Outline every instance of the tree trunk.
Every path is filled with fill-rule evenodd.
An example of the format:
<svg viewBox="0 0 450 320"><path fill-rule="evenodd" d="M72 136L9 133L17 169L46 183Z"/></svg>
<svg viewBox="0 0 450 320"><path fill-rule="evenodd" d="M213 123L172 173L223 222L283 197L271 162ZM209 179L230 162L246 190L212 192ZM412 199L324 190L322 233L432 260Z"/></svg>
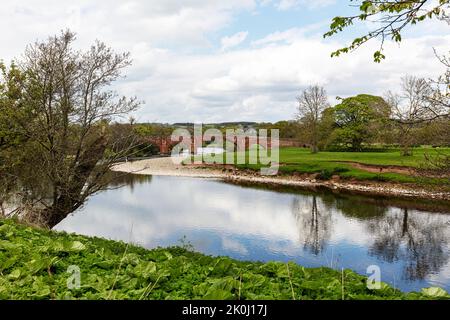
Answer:
<svg viewBox="0 0 450 320"><path fill-rule="evenodd" d="M404 156L412 156L413 154L411 146L411 143L408 137L404 137L402 142L401 149L401 155Z"/></svg>
<svg viewBox="0 0 450 320"><path fill-rule="evenodd" d="M311 148L311 152L314 154L318 153L318 139L317 124L314 124L313 128L312 129L313 134Z"/></svg>
<svg viewBox="0 0 450 320"><path fill-rule="evenodd" d="M411 146L413 143L412 139L411 138L411 128L408 127L402 130L401 143L401 155L404 156L412 156L413 154L413 152Z"/></svg>
<svg viewBox="0 0 450 320"><path fill-rule="evenodd" d="M402 228L402 237L404 237L408 231L408 209L405 208L404 210L404 214Z"/></svg>
<svg viewBox="0 0 450 320"><path fill-rule="evenodd" d="M403 146L401 151L401 155L404 156L412 156L413 154L412 149L408 146Z"/></svg>
<svg viewBox="0 0 450 320"><path fill-rule="evenodd" d="M82 155L78 163L65 183L66 187L57 189L57 195L51 206L44 209L39 212L33 213L27 217L27 220L32 223L51 229L57 225L69 215L83 205L86 199L83 190L87 184L90 177L97 165L99 160L101 160L106 149L107 141L104 136L100 136L90 145Z"/></svg>

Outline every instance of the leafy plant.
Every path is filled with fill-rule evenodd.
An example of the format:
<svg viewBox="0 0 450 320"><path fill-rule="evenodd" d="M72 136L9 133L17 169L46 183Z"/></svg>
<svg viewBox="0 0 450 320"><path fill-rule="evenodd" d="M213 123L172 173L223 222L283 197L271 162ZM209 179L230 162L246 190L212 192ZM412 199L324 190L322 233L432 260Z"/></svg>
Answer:
<svg viewBox="0 0 450 320"><path fill-rule="evenodd" d="M125 299L130 300L153 299L161 300L198 299L212 299L216 300L235 299L342 299L342 289L341 278L345 277L345 299L450 299L449 295L441 288L428 288L419 293L403 293L383 283L382 290L367 290L366 278L348 270L341 272L326 268L305 268L292 263L287 264L279 262L259 263L237 261L226 257L210 257L178 247L149 250L120 242L34 229L17 224L10 220L0 220L0 299ZM68 271L70 266L77 266L81 272L80 287L71 289L66 286L71 275Z"/></svg>

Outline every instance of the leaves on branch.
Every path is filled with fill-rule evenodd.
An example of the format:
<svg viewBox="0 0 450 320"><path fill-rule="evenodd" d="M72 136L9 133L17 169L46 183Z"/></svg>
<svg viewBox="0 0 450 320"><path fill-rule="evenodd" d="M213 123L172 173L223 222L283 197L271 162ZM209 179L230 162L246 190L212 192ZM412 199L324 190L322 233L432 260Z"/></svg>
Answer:
<svg viewBox="0 0 450 320"><path fill-rule="evenodd" d="M331 37L358 22L363 22L367 21L374 22L379 26L365 34L354 39L351 44L335 51L331 55L333 58L343 53L347 53L355 50L367 42L373 39L380 39L380 48L374 54L374 61L378 63L385 59L385 55L382 52L385 39L391 39L396 42L402 42L401 32L409 25L414 25L427 19L440 18L438 19L448 20L447 12L450 0L440 0L431 7L427 6L431 1L429 0L393 0L389 1L379 0L351 0L349 1L361 3L358 8L360 13L356 15L344 17L339 16L332 19L329 30L324 34L324 38Z"/></svg>

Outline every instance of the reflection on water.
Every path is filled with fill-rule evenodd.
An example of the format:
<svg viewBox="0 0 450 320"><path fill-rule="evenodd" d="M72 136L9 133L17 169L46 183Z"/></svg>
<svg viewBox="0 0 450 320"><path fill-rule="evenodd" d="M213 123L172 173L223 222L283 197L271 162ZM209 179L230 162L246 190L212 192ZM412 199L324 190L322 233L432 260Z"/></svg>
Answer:
<svg viewBox="0 0 450 320"><path fill-rule="evenodd" d="M449 236L449 223L429 215L409 213L408 209L404 209L400 212L396 212L395 214L376 219L368 223L368 230L375 238L369 252L383 260L391 263L400 259L405 261L404 276L407 280L419 280L424 279L430 274L436 274L447 263L449 256L448 244Z"/></svg>
<svg viewBox="0 0 450 320"><path fill-rule="evenodd" d="M319 210L317 196L312 196L310 207L304 205L300 199L301 198L293 198L293 207L292 212L295 217L299 231L299 242L304 244L304 248L313 254L316 255L320 254L323 250L328 242L332 231L332 216L330 210Z"/></svg>
<svg viewBox="0 0 450 320"><path fill-rule="evenodd" d="M336 268L349 268L365 275L368 266L379 265L382 271L382 280L406 291L416 291L423 287L440 286L450 291L450 215L388 206L359 197L338 195L327 193L281 193L226 184L218 181L186 178L137 176L125 175L112 189L97 195L80 211L64 220L56 229L136 243L148 248L177 245L184 236L199 252L214 255L227 255L238 259L266 261L272 260L293 261L308 267L325 266ZM124 188L113 188L126 183Z"/></svg>

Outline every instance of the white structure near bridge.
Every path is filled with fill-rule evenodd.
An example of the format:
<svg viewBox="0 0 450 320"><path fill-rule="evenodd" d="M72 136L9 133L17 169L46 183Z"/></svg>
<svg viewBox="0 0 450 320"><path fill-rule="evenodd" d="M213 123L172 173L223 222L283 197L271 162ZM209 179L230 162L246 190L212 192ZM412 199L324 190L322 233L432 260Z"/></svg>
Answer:
<svg viewBox="0 0 450 320"><path fill-rule="evenodd" d="M220 147L213 147L209 146L207 147L197 148L196 153L198 155L206 155L221 154L225 153L225 149L224 149Z"/></svg>

